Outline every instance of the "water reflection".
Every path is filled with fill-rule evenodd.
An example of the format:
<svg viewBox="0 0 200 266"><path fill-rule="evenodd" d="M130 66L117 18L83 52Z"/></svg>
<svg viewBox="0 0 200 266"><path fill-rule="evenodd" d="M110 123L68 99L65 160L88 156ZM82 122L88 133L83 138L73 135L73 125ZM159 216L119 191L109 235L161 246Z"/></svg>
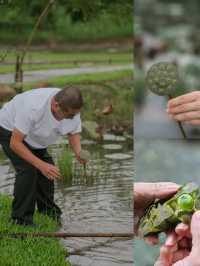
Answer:
<svg viewBox="0 0 200 266"><path fill-rule="evenodd" d="M115 156L118 150L106 149L101 145L97 145L84 140L84 148L89 150L91 154L91 162L87 169L88 173L87 177L76 174L67 183L57 182L56 187L55 199L63 211L63 226L62 231L73 232L131 232L133 227L132 222L132 199L133 165L133 161L132 144L121 139L121 142L117 142L121 147L120 153L126 154L129 158L125 159L119 158L106 159L105 155L107 154ZM62 240L62 242L72 255L69 258L73 265L79 265L84 266L88 265L97 266L113 266L122 265L133 266L133 260L132 256L133 252L133 240L127 239L92 239L70 238L72 239ZM14 178L13 170L7 161L2 160L0 168L1 177L0 186L0 192L8 194L12 194ZM57 146L53 145L50 150L53 156L58 152ZM108 141L103 144L115 144L116 140L111 142ZM82 166L76 165L77 170Z"/></svg>
<svg viewBox="0 0 200 266"><path fill-rule="evenodd" d="M192 140L188 141L180 140L153 139L155 140L143 139L137 139L137 142L135 143L136 163L136 171L135 180L137 181L141 180L148 181L174 181L182 183L186 182L190 182L191 180L196 181L200 183L199 167L200 157L200 140Z"/></svg>

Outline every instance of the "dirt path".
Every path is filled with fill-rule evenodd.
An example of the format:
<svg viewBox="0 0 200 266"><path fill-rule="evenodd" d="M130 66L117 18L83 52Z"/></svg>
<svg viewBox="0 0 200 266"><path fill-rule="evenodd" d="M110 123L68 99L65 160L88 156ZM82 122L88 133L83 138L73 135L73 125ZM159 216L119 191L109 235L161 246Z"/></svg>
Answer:
<svg viewBox="0 0 200 266"><path fill-rule="evenodd" d="M131 64L127 64L129 65L110 66L84 67L69 69L57 69L45 70L29 71L25 71L24 74L24 82L33 82L49 80L51 78L62 76L77 75L82 74L93 73L108 72L124 70L129 69L133 69L133 65ZM10 73L8 74L1 74L0 77L0 83L13 83L14 81L14 73Z"/></svg>

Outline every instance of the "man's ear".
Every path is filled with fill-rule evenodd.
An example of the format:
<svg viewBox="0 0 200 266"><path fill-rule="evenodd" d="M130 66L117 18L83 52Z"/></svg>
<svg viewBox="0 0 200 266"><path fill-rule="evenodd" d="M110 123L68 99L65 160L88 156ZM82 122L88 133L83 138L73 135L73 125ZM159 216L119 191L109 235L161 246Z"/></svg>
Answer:
<svg viewBox="0 0 200 266"><path fill-rule="evenodd" d="M56 102L55 98L53 98L52 104L54 108L57 108L59 105L57 101Z"/></svg>

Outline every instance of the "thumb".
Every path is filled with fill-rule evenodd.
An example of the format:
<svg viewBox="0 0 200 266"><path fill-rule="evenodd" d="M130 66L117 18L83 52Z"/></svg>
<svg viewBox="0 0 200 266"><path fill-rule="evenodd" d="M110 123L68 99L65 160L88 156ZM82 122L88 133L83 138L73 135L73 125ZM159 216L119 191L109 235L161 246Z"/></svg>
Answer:
<svg viewBox="0 0 200 266"><path fill-rule="evenodd" d="M192 242L193 246L192 250L196 250L196 248L199 252L200 248L200 211L196 211L193 215L192 217L191 226Z"/></svg>
<svg viewBox="0 0 200 266"><path fill-rule="evenodd" d="M156 183L150 183L152 184L151 189L151 194L152 194L154 199L164 199L175 194L180 187L181 186L175 183L169 182L158 182Z"/></svg>

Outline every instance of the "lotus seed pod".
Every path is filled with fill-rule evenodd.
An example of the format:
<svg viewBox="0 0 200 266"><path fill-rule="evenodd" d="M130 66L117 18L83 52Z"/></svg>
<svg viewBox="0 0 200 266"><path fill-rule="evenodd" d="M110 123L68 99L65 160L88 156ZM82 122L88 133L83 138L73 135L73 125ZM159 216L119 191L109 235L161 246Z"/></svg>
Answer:
<svg viewBox="0 0 200 266"><path fill-rule="evenodd" d="M172 63L166 62L161 62L159 63L153 64L147 73L146 80L147 88L149 89L156 94L161 95L166 95L170 96L174 94L176 91L179 81L178 70L176 65Z"/></svg>
<svg viewBox="0 0 200 266"><path fill-rule="evenodd" d="M188 183L180 188L176 194L165 202L161 201L157 201L151 205L149 207L146 211L144 215L139 222L139 233L142 237L153 234L157 234L161 232L164 232L176 226L180 222L185 222L190 223L191 216L196 210L197 206L200 206L200 193L198 185L194 183Z"/></svg>
<svg viewBox="0 0 200 266"><path fill-rule="evenodd" d="M184 211L192 211L194 206L194 201L191 195L185 193L183 194L177 199L177 203L179 208Z"/></svg>

